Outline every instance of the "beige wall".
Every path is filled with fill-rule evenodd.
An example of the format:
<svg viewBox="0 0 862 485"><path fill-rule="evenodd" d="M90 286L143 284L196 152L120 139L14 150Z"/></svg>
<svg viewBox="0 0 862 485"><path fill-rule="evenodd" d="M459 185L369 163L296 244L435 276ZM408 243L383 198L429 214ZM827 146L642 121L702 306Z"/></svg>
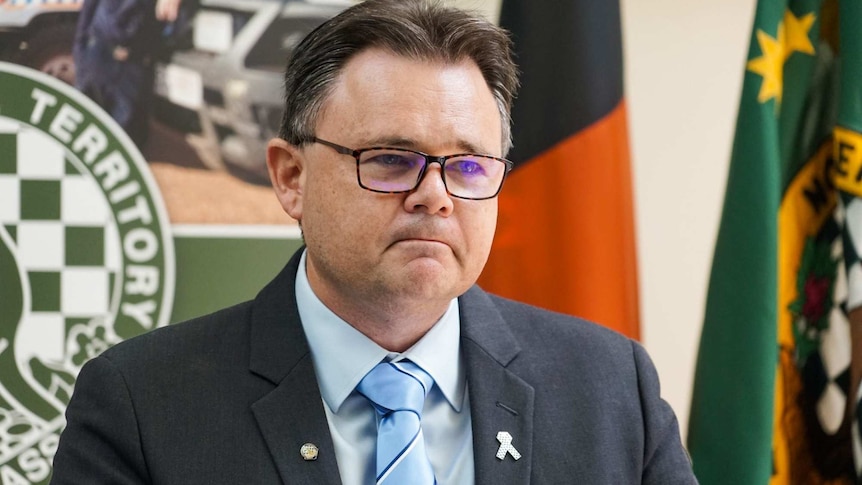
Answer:
<svg viewBox="0 0 862 485"><path fill-rule="evenodd" d="M677 414L686 433L695 361L703 316L708 275L717 231L749 35L756 0L728 0L721 2L702 0L621 0L626 70L625 76L633 165L643 340L657 367L662 380L663 394ZM499 0L458 0L453 3L485 12L491 18L496 18Z"/></svg>
<svg viewBox="0 0 862 485"><path fill-rule="evenodd" d="M719 3L702 0L622 0L627 92L633 158L643 338L663 380L663 394L678 413L683 429L687 429L690 394L705 302L706 288L723 196L755 0L727 0Z"/></svg>

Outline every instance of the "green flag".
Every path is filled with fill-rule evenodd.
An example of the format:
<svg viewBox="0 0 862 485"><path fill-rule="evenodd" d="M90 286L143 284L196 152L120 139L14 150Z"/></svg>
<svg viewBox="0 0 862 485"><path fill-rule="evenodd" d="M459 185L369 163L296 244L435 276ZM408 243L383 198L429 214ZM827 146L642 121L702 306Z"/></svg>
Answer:
<svg viewBox="0 0 862 485"><path fill-rule="evenodd" d="M696 474L702 484L799 484L856 483L851 438L855 382L851 368L850 322L862 279L852 239L852 222L862 227L862 207L855 209L862 163L862 143L856 144L862 113L859 100L860 71L858 32L860 26L860 1L812 0L759 0L751 38L724 205L711 274L691 411L688 442Z"/></svg>

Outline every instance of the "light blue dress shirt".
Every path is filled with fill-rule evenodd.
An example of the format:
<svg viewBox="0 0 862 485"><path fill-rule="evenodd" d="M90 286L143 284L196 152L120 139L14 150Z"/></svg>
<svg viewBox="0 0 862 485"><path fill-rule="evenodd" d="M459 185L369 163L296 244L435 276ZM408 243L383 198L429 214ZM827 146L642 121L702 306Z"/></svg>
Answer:
<svg viewBox="0 0 862 485"><path fill-rule="evenodd" d="M453 299L444 315L416 344L403 353L392 353L381 347L329 310L316 296L310 286L306 274L306 255L304 251L299 266L295 288L299 314L310 348L341 477L344 485L366 485L374 483L377 415L368 400L355 391L355 387L368 371L384 359L395 360L409 359L419 365L434 378L435 384L426 399L422 416L422 425L427 450L438 484L474 484L474 468L471 419L464 361L460 351L460 320L457 299Z"/></svg>

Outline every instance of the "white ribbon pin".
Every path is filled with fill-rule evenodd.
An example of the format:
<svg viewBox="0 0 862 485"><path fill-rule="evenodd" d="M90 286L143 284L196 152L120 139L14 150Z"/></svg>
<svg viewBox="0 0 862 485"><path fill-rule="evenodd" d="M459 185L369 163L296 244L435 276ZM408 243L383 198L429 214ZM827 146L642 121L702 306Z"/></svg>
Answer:
<svg viewBox="0 0 862 485"><path fill-rule="evenodd" d="M513 439L509 432L503 431L497 432L497 440L501 443L496 456L498 459L503 460L508 452L515 460L521 459L521 455L511 443Z"/></svg>

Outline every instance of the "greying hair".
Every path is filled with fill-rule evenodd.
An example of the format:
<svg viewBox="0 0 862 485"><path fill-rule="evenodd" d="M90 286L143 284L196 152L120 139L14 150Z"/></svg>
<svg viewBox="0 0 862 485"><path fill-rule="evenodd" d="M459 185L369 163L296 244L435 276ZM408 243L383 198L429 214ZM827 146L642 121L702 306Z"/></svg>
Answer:
<svg viewBox="0 0 862 485"><path fill-rule="evenodd" d="M511 104L518 86L517 70L512 57L512 44L507 32L476 14L445 6L435 0L369 0L349 8L316 28L297 46L287 66L285 76L285 109L279 133L280 137L297 146L311 141L315 135L317 118L345 64L356 54L368 48L381 48L406 58L454 63L469 59L476 63L496 101L502 120L502 145L504 157L511 147Z"/></svg>

